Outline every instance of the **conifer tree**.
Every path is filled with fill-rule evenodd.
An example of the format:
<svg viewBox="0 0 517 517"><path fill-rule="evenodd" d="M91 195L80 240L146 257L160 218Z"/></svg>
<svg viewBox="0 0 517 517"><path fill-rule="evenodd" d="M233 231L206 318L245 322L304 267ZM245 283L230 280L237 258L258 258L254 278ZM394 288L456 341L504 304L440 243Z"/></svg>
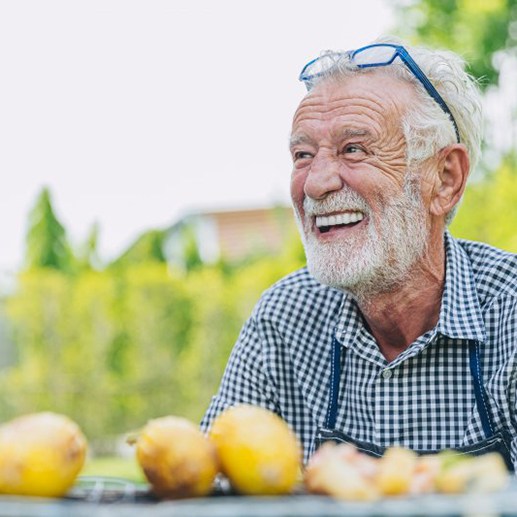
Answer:
<svg viewBox="0 0 517 517"><path fill-rule="evenodd" d="M69 272L73 268L74 258L67 237L65 229L58 219L53 209L50 192L48 188L43 188L37 199L36 203L29 215L29 226L26 239L26 265L28 269L39 268L51 268L62 271Z"/></svg>

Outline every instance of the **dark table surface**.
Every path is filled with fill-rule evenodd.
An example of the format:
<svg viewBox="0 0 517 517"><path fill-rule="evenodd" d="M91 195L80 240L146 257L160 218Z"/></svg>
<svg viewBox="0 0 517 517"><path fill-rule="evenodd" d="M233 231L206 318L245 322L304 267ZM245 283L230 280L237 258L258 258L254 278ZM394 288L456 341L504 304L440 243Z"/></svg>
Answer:
<svg viewBox="0 0 517 517"><path fill-rule="evenodd" d="M114 480L111 487L111 493L106 494L94 489L85 491L80 482L65 499L45 499L4 496L0 497L0 517L114 517L267 517L350 517L385 516L402 517L406 516L477 517L517 516L517 480L513 479L506 489L492 494L469 494L457 496L438 495L434 494L416 497L388 498L376 502L358 503L336 501L326 497L300 494L291 496L273 497L216 496L172 501L156 501L150 495L146 487Z"/></svg>

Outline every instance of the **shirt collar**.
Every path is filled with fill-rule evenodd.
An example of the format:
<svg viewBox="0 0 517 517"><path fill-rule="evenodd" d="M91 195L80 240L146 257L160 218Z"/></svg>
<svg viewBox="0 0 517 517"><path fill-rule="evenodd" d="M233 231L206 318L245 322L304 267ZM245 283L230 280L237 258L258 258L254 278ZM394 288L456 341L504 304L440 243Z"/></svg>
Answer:
<svg viewBox="0 0 517 517"><path fill-rule="evenodd" d="M451 338L473 340L484 342L486 338L486 331L470 260L467 254L457 241L446 231L445 237L446 271L444 292L442 298L439 320L436 328L437 332Z"/></svg>
<svg viewBox="0 0 517 517"><path fill-rule="evenodd" d="M458 242L447 230L444 237L445 241L446 267L445 283L438 322L432 335L441 334L453 339L485 341L486 333L484 321L477 293L474 276L468 255ZM365 324L358 307L349 294L345 292L341 305L340 316L336 329L336 338L345 343L352 342L360 328Z"/></svg>
<svg viewBox="0 0 517 517"><path fill-rule="evenodd" d="M335 332L336 338L346 346L354 341L358 332L365 324L363 317L356 303L348 292L344 292L339 313L339 319L337 323Z"/></svg>

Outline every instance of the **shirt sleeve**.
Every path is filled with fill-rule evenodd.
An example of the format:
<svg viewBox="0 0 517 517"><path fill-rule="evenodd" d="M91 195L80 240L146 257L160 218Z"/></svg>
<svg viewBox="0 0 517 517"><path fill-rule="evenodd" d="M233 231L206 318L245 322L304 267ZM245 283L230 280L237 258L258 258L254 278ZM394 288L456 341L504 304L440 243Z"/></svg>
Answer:
<svg viewBox="0 0 517 517"><path fill-rule="evenodd" d="M260 406L278 413L278 409L275 399L275 392L272 381L267 371L267 365L264 359L264 351L267 347L265 339L261 334L254 319L250 318L245 324L233 349L226 367L218 392L213 398L201 422L201 430L208 431L215 417L228 407L243 403Z"/></svg>

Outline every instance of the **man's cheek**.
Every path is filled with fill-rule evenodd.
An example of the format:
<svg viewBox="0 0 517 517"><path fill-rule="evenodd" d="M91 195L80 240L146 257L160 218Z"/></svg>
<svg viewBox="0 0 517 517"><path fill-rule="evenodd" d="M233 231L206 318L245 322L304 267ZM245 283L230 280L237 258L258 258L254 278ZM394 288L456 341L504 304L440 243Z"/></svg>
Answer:
<svg viewBox="0 0 517 517"><path fill-rule="evenodd" d="M291 187L290 189L292 202L296 210L298 210L301 215L303 211L304 189L304 182L302 178L293 176L291 180Z"/></svg>

